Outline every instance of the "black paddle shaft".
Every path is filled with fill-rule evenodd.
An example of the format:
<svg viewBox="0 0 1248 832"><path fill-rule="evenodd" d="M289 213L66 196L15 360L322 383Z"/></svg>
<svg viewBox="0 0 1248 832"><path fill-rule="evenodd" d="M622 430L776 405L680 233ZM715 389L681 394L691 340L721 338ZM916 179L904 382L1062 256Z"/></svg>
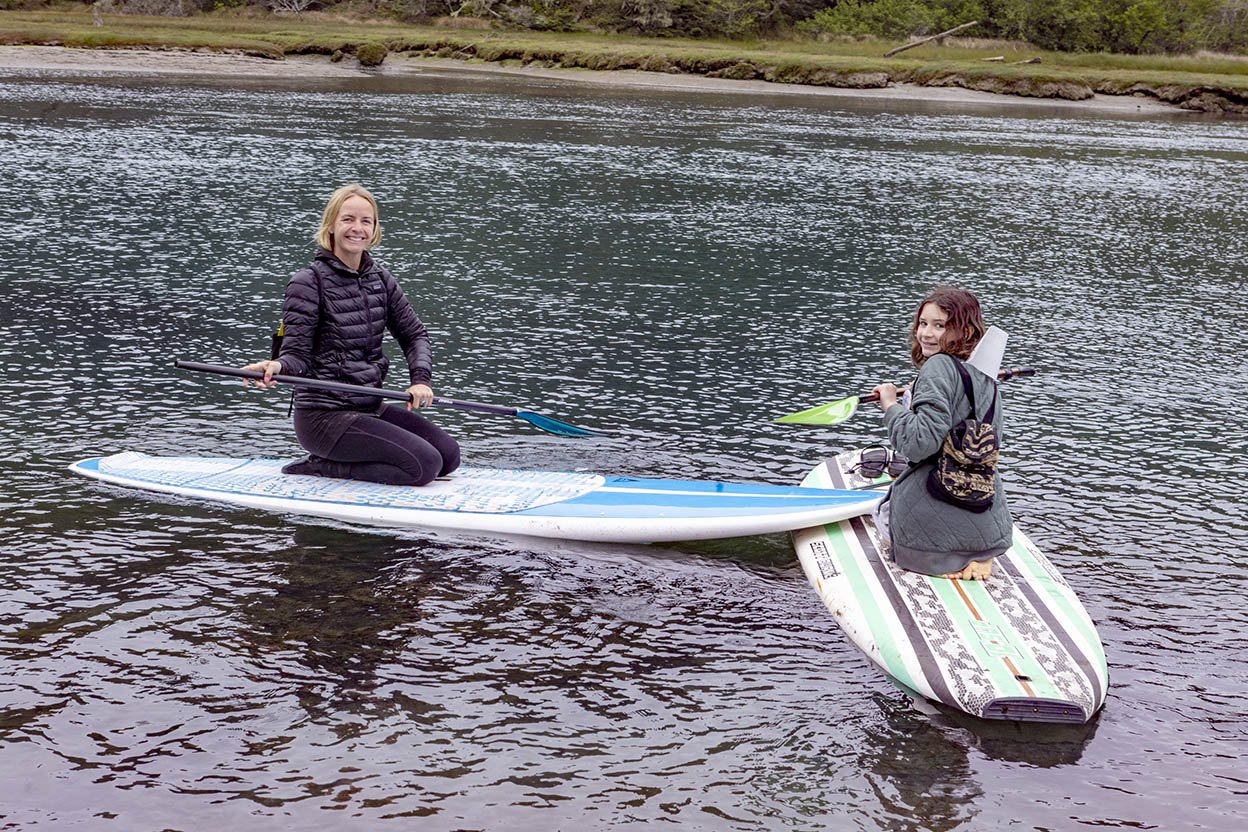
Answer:
<svg viewBox="0 0 1248 832"><path fill-rule="evenodd" d="M1030 377L1035 375L1037 371L1032 367L1017 367L1009 369L1003 369L999 371L997 376L998 380L1004 381L1014 378ZM879 399L879 395L873 391L859 397L859 401L863 403L874 402Z"/></svg>
<svg viewBox="0 0 1248 832"><path fill-rule="evenodd" d="M370 396L401 401L411 401L412 397L409 393L319 379L277 374L270 377L271 381L316 389ZM221 365L175 360L174 367L181 369L262 381L265 376L262 372ZM434 405L512 416L517 415L516 409L484 403L436 397L432 400Z"/></svg>

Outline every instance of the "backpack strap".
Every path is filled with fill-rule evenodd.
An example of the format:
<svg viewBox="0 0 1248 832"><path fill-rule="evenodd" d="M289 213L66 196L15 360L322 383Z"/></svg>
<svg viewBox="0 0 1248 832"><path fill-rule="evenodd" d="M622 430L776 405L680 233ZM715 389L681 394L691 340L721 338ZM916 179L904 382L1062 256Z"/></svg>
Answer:
<svg viewBox="0 0 1248 832"><path fill-rule="evenodd" d="M314 342L319 343L320 332L324 318L324 312L325 298L323 282L327 272L332 273L332 268L318 259L314 259L308 266L314 274L317 300L317 315L316 330L314 336Z"/></svg>
<svg viewBox="0 0 1248 832"><path fill-rule="evenodd" d="M317 320L313 338L314 342L318 341L323 317L324 296L323 287L323 270L330 267L315 259L306 268L313 272L317 298ZM297 390L292 388L288 409L287 417L289 418L293 412L293 407ZM275 336L274 353L273 359L277 358L277 353L280 349L280 336ZM281 325L284 329L284 320Z"/></svg>
<svg viewBox="0 0 1248 832"><path fill-rule="evenodd" d="M954 356L950 355L953 360L961 378L964 390L970 403L972 418L976 418L976 405L972 380L962 360ZM992 423L994 418L996 398L996 382L992 380L992 388L993 392L990 405L982 421L986 423Z"/></svg>
<svg viewBox="0 0 1248 832"><path fill-rule="evenodd" d="M315 259L307 266L313 271L315 279L319 311L324 302L323 283L325 272L331 270L329 266L321 261Z"/></svg>

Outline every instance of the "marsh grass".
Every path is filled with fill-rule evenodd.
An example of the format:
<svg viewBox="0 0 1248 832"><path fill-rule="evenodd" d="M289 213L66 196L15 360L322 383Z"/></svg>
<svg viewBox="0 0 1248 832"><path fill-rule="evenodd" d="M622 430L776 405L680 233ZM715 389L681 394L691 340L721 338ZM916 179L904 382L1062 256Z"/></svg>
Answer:
<svg viewBox="0 0 1248 832"><path fill-rule="evenodd" d="M475 59L528 63L538 61L595 69L652 69L703 73L742 63L775 70L776 79L802 83L802 72L885 72L895 79L924 83L936 76L962 76L982 83L995 79L1007 85L1030 81L1076 84L1113 91L1135 84L1217 88L1248 92L1248 58L1227 55L1155 56L1053 53L1023 43L977 39L951 39L942 44L928 44L885 59L882 54L900 43L870 38L859 39L736 41L639 38L618 35L491 29L453 26L447 19L422 26L311 13L298 16L221 13L175 18L105 14L102 26L93 26L91 13L74 8L43 11L0 11L0 44L47 44L99 48L173 48L230 51L275 58L291 54L331 54L336 51L356 52L363 43L383 46L391 52L448 53ZM1004 56L1005 62L987 63L984 58ZM1040 63L1016 63L1038 57Z"/></svg>

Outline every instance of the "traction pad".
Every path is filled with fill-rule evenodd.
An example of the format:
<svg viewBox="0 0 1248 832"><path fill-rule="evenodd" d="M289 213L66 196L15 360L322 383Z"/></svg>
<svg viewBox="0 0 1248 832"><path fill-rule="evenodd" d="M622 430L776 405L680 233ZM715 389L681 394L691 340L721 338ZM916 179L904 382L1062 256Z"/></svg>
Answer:
<svg viewBox="0 0 1248 832"><path fill-rule="evenodd" d="M140 486L143 482L198 490L374 507L493 513L511 513L572 499L602 486L606 480L600 475L489 469L462 468L425 486L393 486L349 480L282 474L280 468L290 460L156 457L129 451L100 459L98 471L106 478L122 478Z"/></svg>

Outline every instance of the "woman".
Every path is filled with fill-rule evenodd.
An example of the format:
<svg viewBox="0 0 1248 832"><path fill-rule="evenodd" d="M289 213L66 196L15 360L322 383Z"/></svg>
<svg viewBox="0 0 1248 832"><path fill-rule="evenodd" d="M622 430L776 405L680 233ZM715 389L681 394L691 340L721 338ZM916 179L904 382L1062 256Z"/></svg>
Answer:
<svg viewBox="0 0 1248 832"><path fill-rule="evenodd" d="M389 366L381 348L384 331L389 330L401 345L408 367L411 399L406 408L383 404L381 399L367 395L331 392L298 387L293 395L295 436L310 456L283 467L283 473L356 479L395 485L423 485L456 469L460 460L458 444L443 430L414 411L432 404L432 354L427 331L393 276L368 253L381 237L377 204L371 193L356 183L336 189L326 205L316 239L318 249L311 265L294 273L286 288L282 311L282 336L277 359L252 363L245 368L265 374L256 384L264 389L273 385L272 376L282 373L373 387L382 386Z"/></svg>
<svg viewBox="0 0 1248 832"><path fill-rule="evenodd" d="M986 330L978 300L969 291L940 286L920 302L910 330L911 357L920 370L912 388L909 409L898 404L899 389L889 382L875 386L894 450L914 462L890 487L885 523L895 562L901 567L931 575L968 580L986 580L991 573L992 559L1010 547L1013 525L999 476L994 476L994 494L990 508L979 513L938 499L928 490L928 476L951 428L973 415L956 358L966 360ZM973 368L968 371L976 404L974 416L985 420L991 404L997 436L1001 434L1001 408L995 382Z"/></svg>

